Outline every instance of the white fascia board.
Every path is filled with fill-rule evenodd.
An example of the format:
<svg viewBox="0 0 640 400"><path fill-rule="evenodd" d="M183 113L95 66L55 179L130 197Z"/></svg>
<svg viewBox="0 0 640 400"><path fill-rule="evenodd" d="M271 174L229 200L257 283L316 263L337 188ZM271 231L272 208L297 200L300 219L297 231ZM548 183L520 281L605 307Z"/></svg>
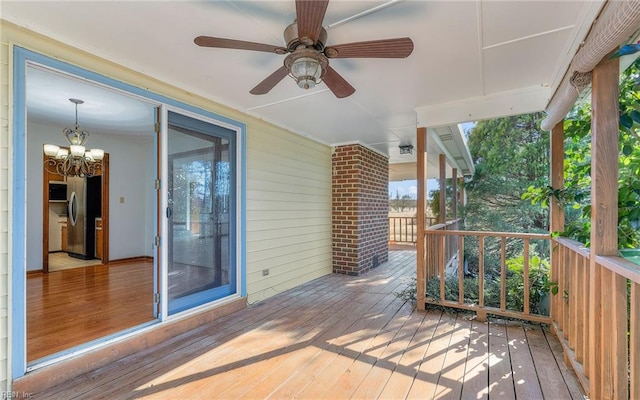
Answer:
<svg viewBox="0 0 640 400"><path fill-rule="evenodd" d="M464 138L464 133L462 127L457 124L456 129L452 129L454 139L461 155L464 161L468 168L470 174L472 175L475 173L475 169L473 161L467 143ZM463 168L459 168L459 172L462 173Z"/></svg>
<svg viewBox="0 0 640 400"><path fill-rule="evenodd" d="M551 95L549 87L543 86L534 86L516 90L497 93L485 96L467 99L455 102L416 108L418 127L435 127L460 123L522 114L541 111L546 107Z"/></svg>
<svg viewBox="0 0 640 400"><path fill-rule="evenodd" d="M474 171L474 167L471 159L469 150L462 137L462 131L458 125L451 125L444 127L440 127L436 129L428 129L429 139L439 148L441 153L445 155L448 165L457 169L458 175L463 176L465 170L469 170L472 175ZM455 154L461 154L463 160L467 167L465 169L452 154L453 147L455 147ZM451 135L452 139L445 142L444 143L439 135L443 133Z"/></svg>

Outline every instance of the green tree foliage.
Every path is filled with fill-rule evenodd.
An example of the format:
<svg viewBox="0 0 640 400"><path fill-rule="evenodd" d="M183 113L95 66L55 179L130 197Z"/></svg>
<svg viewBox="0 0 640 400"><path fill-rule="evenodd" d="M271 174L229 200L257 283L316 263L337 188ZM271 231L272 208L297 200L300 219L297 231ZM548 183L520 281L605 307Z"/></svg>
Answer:
<svg viewBox="0 0 640 400"><path fill-rule="evenodd" d="M547 205L549 198L554 197L565 205L567 221L566 228L562 234L589 245L591 208L590 202L591 166L591 107L589 103L576 105L564 121L565 139L565 189L561 190L547 185L532 184L522 198L536 204ZM640 161L640 58L622 74L620 81L619 168L618 191L618 235L620 248L633 248L640 247Z"/></svg>
<svg viewBox="0 0 640 400"><path fill-rule="evenodd" d="M468 195L468 203L466 209L467 227L472 230L480 230L522 232L548 232L548 211L539 205L522 199L521 195L530 185L543 186L548 184L549 168L549 133L539 129L540 121L544 117L542 112L517 116L493 119L479 122L470 135L468 145L475 164L475 173L471 181L466 184Z"/></svg>

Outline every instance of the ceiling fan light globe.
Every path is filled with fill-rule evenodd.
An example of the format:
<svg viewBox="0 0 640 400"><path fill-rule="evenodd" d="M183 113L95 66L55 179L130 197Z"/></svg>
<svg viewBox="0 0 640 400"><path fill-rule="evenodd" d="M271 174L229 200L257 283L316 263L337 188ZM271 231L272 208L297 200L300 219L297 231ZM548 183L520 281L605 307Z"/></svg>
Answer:
<svg viewBox="0 0 640 400"><path fill-rule="evenodd" d="M308 57L302 57L297 59L292 63L291 68L291 73L297 80L304 79L310 77L314 80L314 83L319 79L322 73L322 68L320 64L316 59Z"/></svg>

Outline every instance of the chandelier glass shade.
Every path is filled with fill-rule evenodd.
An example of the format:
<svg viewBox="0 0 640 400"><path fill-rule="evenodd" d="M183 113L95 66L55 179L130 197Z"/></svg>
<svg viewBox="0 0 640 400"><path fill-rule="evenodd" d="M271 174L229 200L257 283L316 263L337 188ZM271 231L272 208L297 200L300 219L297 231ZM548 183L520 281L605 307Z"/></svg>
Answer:
<svg viewBox="0 0 640 400"><path fill-rule="evenodd" d="M87 150L85 144L90 136L88 131L84 130L80 130L78 122L78 114L77 110L78 104L84 104L82 100L72 98L68 100L75 104L75 125L73 129L69 128L64 128L63 133L65 138L68 143L68 147L62 147L51 144L44 144L43 149L45 156L46 156L44 166L48 172L70 177L90 177L99 173L102 168L102 161L104 157L104 150L95 148Z"/></svg>

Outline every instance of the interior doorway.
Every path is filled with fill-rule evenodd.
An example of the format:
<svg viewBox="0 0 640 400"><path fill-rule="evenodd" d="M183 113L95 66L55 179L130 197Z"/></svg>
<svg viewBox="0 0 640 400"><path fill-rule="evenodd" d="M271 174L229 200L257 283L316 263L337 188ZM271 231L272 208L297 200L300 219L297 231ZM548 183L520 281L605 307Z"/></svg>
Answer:
<svg viewBox="0 0 640 400"><path fill-rule="evenodd" d="M102 162L102 166L95 176L79 178L69 178L46 169L43 170L43 230L43 253L42 272L46 273L68 269L109 263L109 154L105 153ZM82 185L75 192L83 192L85 198L81 199L74 197L77 201L82 202L81 209L74 208L70 201L74 182ZM69 210L82 213L81 220L76 222ZM43 165L48 157L43 154Z"/></svg>

